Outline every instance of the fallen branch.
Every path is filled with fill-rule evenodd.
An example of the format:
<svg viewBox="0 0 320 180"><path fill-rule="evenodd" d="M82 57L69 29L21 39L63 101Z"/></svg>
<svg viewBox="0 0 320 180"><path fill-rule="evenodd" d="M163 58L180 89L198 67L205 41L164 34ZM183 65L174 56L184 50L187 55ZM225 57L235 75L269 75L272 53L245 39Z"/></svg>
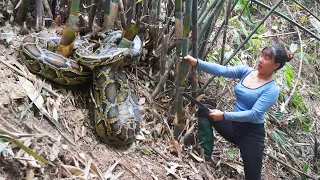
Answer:
<svg viewBox="0 0 320 180"><path fill-rule="evenodd" d="M309 178L317 180L317 178L313 177L312 176L305 173L289 165L281 160L270 154L264 152L264 154L270 157L283 165L284 165L289 168L303 175L304 175Z"/></svg>

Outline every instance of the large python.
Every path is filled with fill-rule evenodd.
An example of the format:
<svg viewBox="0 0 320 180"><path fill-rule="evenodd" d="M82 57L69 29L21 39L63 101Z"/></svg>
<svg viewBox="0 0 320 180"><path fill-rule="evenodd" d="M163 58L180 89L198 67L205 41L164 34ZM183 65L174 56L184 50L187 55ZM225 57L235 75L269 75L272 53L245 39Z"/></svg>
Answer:
<svg viewBox="0 0 320 180"><path fill-rule="evenodd" d="M95 110L95 128L97 133L105 143L116 145L122 145L127 144L135 140L135 136L140 130L140 124L142 120L141 114L139 110L139 105L134 91L130 89L127 78L123 72L113 65L116 61L130 60L137 57L141 53L142 47L142 42L137 35L133 42L131 48L118 48L117 43L121 37L121 31L116 31L107 35L101 42L99 48L86 48L84 41L76 41L75 46L74 59L66 58L58 54L54 53L56 49L61 37L53 34L33 34L28 36L23 39L21 47L21 56L23 61L30 71L62 85L74 85L83 83L92 78L93 80L94 96L97 106Z"/></svg>

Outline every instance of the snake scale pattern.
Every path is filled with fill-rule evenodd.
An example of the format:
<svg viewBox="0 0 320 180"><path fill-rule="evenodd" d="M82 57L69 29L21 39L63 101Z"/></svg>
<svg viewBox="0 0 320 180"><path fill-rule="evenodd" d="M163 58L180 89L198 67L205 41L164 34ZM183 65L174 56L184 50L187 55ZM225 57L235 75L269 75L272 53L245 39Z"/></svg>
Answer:
<svg viewBox="0 0 320 180"><path fill-rule="evenodd" d="M133 142L137 133L140 131L140 126L142 119L139 109L139 105L134 91L129 86L128 81L124 73L120 68L113 66L114 62L123 61L129 62L138 57L142 50L142 42L138 36L133 40L131 48L119 48L117 44L121 38L121 31L116 31L106 35L97 48L91 48L86 41L78 40L75 43L74 59L66 58L58 54L54 53L56 50L61 37L53 34L33 34L28 36L23 39L21 47L21 56L23 62L31 72L46 78L62 85L75 85L83 83L93 79L93 88L94 96L97 106L95 109L95 129L100 138L106 143L114 145L124 145Z"/></svg>

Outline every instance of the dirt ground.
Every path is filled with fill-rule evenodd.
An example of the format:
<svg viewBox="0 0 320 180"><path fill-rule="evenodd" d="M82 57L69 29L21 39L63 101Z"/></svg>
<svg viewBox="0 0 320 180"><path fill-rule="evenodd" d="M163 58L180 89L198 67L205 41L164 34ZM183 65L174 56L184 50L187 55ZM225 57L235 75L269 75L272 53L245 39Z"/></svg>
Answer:
<svg viewBox="0 0 320 180"><path fill-rule="evenodd" d="M166 104L167 100L163 99L161 104L151 101L150 96L153 90L148 88L146 80L142 80L135 84L141 106L144 121L142 125L142 133L136 142L127 147L112 147L100 141L97 137L93 127L93 103L90 94L91 83L73 87L66 87L60 86L30 73L21 62L19 58L19 47L22 37L16 35L10 45L0 44L0 55L4 61L23 71L30 81L28 81L4 64L0 62L0 127L11 132L19 133L21 142L49 161L48 166L38 161L10 142L6 144L9 155L4 157L2 153L0 164L0 179L101 179L101 175L105 179L116 179L118 174L120 179L204 179L240 179L244 178L239 150L228 143L217 134L212 163L203 163L197 152L197 147L178 144L174 145L170 140L170 135L163 120L173 115L168 114L170 107ZM279 171L280 165L265 157L263 172L263 179L292 179L285 171ZM44 114L45 109L50 116L56 118L61 125L64 136L61 135ZM30 101L30 94L42 98L43 102ZM193 111L186 109L190 121L195 120ZM231 156L230 148L235 149ZM36 108L40 104L43 108ZM131 75L130 69L127 73ZM179 148L181 152L179 159ZM300 178L299 174L294 176Z"/></svg>
<svg viewBox="0 0 320 180"><path fill-rule="evenodd" d="M121 173L119 179L173 179L172 175L167 175L167 168L178 166L174 171L176 175L190 179L203 179L205 174L200 170L198 161L191 160L183 151L183 162L179 159L174 149L168 145L168 141L162 138L155 141L150 142L150 127L145 120L143 127L146 133L142 139L127 147L113 147L105 144L98 139L93 128L93 103L90 96L90 83L75 87L63 87L31 74L19 60L19 47L22 37L18 36L13 39L12 44L8 45L0 44L0 55L4 61L19 69L24 71L30 81L26 82L27 80L0 62L0 127L9 131L29 136L23 137L18 140L20 141L50 162L48 165L41 163L13 144L8 144L7 149L12 150L12 154L6 157L2 157L0 161L0 179L21 179L33 177L36 179L98 179L98 174L88 170L90 162L97 167L105 179L109 178ZM36 102L32 102L28 96L31 91L43 98L42 107L47 110L50 115L57 118L63 129L63 133L67 140L57 131L44 115L43 110L40 110L35 106ZM143 117L151 118L144 109L152 108L149 101L141 106ZM28 90L24 89L26 84L30 85ZM113 164L117 166L113 169L109 169ZM193 169L190 164L194 165ZM117 165L115 163L119 161Z"/></svg>

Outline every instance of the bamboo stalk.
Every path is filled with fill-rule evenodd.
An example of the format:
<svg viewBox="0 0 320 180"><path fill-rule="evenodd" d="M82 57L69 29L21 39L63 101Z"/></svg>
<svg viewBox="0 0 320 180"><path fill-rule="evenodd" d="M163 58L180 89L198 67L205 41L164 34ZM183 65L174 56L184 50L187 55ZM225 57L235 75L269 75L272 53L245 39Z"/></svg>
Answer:
<svg viewBox="0 0 320 180"><path fill-rule="evenodd" d="M36 0L36 29L38 30L43 27L43 0Z"/></svg>
<svg viewBox="0 0 320 180"><path fill-rule="evenodd" d="M213 0L215 1L212 1L208 8L206 8L204 12L203 12L199 18L198 23L200 26L202 24L206 16L207 18L208 14L210 11L211 10L215 7L218 2L218 0Z"/></svg>
<svg viewBox="0 0 320 180"><path fill-rule="evenodd" d="M205 12L207 3L208 3L208 0L205 0L201 5L200 1L197 6L199 5L200 7L198 15L200 18L204 12Z"/></svg>
<svg viewBox="0 0 320 180"><path fill-rule="evenodd" d="M72 0L72 2L68 22L66 26L63 30L63 34L62 36L56 53L59 54L64 55L62 56L67 57L73 53L72 49L73 49L75 39L77 35L78 28L77 27L78 11L80 3L80 0Z"/></svg>
<svg viewBox="0 0 320 180"><path fill-rule="evenodd" d="M98 0L91 0L91 6L90 10L89 21L88 26L90 31L92 32L93 30L93 23L96 15Z"/></svg>
<svg viewBox="0 0 320 180"><path fill-rule="evenodd" d="M120 1L118 0L106 0L106 8L105 10L106 12L104 16L104 21L103 25L104 31L105 32L109 29L113 28L115 24L114 23L116 19L119 7Z"/></svg>
<svg viewBox="0 0 320 180"><path fill-rule="evenodd" d="M295 22L288 17L281 13L277 11L274 11L274 13L278 15L288 21L292 24L298 27L304 31L312 37L318 40L319 41L320 41L320 37L319 37L307 29L305 28L301 25ZM259 1L255 0L253 0L251 1L257 4L266 9L270 10L271 8L268 6L264 4Z"/></svg>
<svg viewBox="0 0 320 180"><path fill-rule="evenodd" d="M178 72L177 74L178 84L176 93L177 105L176 117L178 122L180 126L180 130L184 128L184 123L182 118L183 116L183 98L180 94L185 90L185 79L188 66L185 60L181 62L178 62L179 66ZM188 54L189 46L189 38L191 14L192 2L192 0L186 0L186 8L185 15L183 21L183 29L182 48L182 57L186 56ZM177 132L176 128L174 132ZM179 133L180 134L181 130Z"/></svg>
<svg viewBox="0 0 320 180"><path fill-rule="evenodd" d="M206 52L205 54L207 48L208 40L210 36L211 35L216 23L218 18L219 18L220 12L221 12L223 7L223 3L219 3L215 8L215 12L216 12L213 17L210 24L206 30L206 31L203 38L202 36L201 38L201 34L200 32L200 36L199 41L202 38L203 39L202 43L201 40L199 44L201 44L200 46L199 55L202 60L206 54ZM204 30L203 27L202 30Z"/></svg>
<svg viewBox="0 0 320 180"><path fill-rule="evenodd" d="M157 5L157 20L161 19L160 18L161 8L161 0L158 0Z"/></svg>
<svg viewBox="0 0 320 180"><path fill-rule="evenodd" d="M276 9L281 3L284 0L279 0L272 8L269 12L260 22L251 33L242 43L233 53L223 64L224 65L228 64L229 62L238 52L249 40L252 36L252 35L256 33L256 32L265 21ZM199 94L202 94L204 90L212 81L216 76L212 76L199 91ZM254 1L256 0L252 0Z"/></svg>
<svg viewBox="0 0 320 180"><path fill-rule="evenodd" d="M192 19L191 17L192 25L192 56L196 58L198 58L198 25L197 21L198 17L198 9L197 11L198 4L198 0L193 0L192 9ZM197 97L197 93L196 90L197 90L198 78L197 79L198 74L196 70L192 67L191 71L192 77L191 81L192 91L192 96L196 98ZM193 103L192 105L194 105Z"/></svg>
<svg viewBox="0 0 320 180"><path fill-rule="evenodd" d="M183 30L182 23L182 0L175 0L175 27L176 45L176 49L175 62L177 62L178 69L180 69L179 58L180 54L181 56L182 49L181 45L182 45ZM177 137L178 137L180 133L180 129L183 129L183 127L180 128L179 122L181 118L181 112L177 112L179 111L179 104L178 106L179 100L179 92L180 92L179 88L180 88L179 84L180 84L178 80L180 79L179 75L180 77L179 70L175 81L176 89L176 93L174 102L173 109L175 116L175 118L173 122L174 126L174 136Z"/></svg>
<svg viewBox="0 0 320 180"><path fill-rule="evenodd" d="M43 6L49 17L49 18L53 18L52 12L48 2L48 0L43 0Z"/></svg>
<svg viewBox="0 0 320 180"><path fill-rule="evenodd" d="M217 31L216 32L215 36L212 41L213 43L216 42L217 38L219 37L220 33L222 30L224 26L225 22L225 19L221 24L221 25ZM204 53L204 52L206 48L206 44L202 47L200 48L204 51L203 52L199 54L203 54L203 57L201 58L205 59L205 55L208 53ZM239 0L236 0L231 8L230 12L231 11L232 12Z"/></svg>
<svg viewBox="0 0 320 180"><path fill-rule="evenodd" d="M229 17L231 13L231 6L232 0L229 0L227 7L225 19L224 28L224 32L222 46L220 61L220 64L222 64L224 59L225 44L226 42L227 28L228 30L227 26L228 28Z"/></svg>
<svg viewBox="0 0 320 180"><path fill-rule="evenodd" d="M320 18L319 18L314 14L306 7L297 1L295 0L292 1L294 2L300 6L311 15L317 19L319 22L320 20Z"/></svg>
<svg viewBox="0 0 320 180"><path fill-rule="evenodd" d="M219 0L217 4L211 12L209 16L202 27L202 31L201 29L199 36L199 40L203 39L204 35L207 31L212 23L212 20L217 13L216 13L218 9L224 1L225 0Z"/></svg>
<svg viewBox="0 0 320 180"><path fill-rule="evenodd" d="M16 14L16 22L20 25L22 25L25 20L27 16L26 16L27 11L30 1L31 0L25 0L21 1L21 4L20 4Z"/></svg>
<svg viewBox="0 0 320 180"><path fill-rule="evenodd" d="M56 17L55 10L57 4L57 0L52 0L51 5L51 10L53 18L55 18Z"/></svg>

